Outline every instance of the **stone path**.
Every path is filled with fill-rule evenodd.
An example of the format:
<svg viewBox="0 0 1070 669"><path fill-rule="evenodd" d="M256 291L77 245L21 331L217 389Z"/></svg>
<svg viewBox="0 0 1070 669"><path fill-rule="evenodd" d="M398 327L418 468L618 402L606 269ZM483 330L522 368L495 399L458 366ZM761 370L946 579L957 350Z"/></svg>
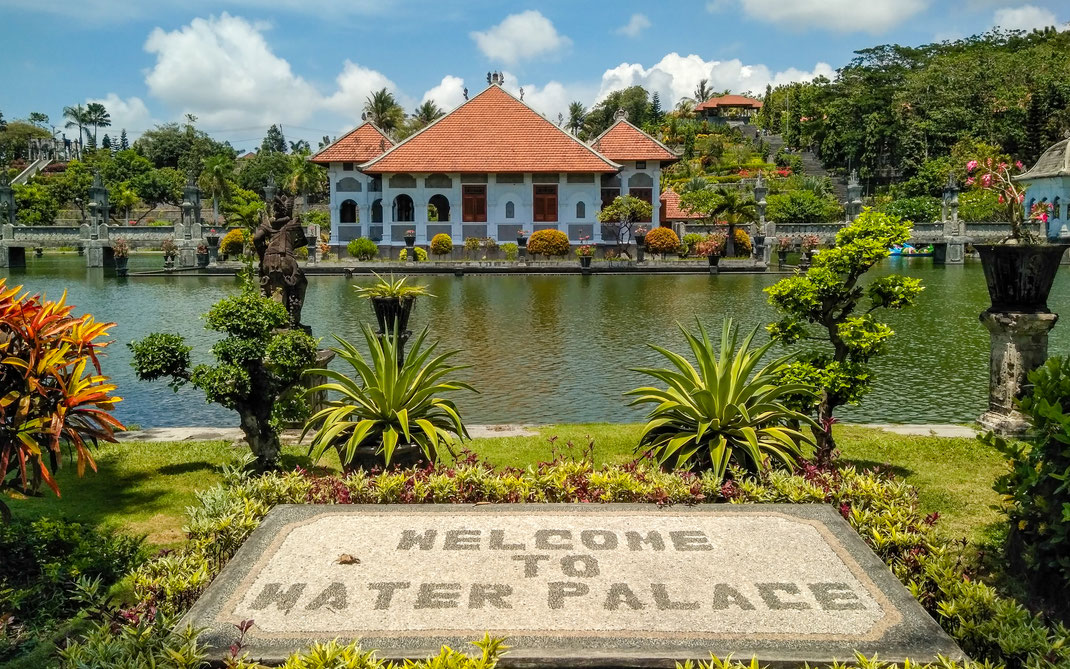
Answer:
<svg viewBox="0 0 1070 669"><path fill-rule="evenodd" d="M165 442L190 441L236 441L244 439L240 429L229 427L172 427L170 428L152 428L125 432L119 434L120 441ZM908 436L931 436L947 438L974 438L978 433L978 429L972 426L949 424L892 424L871 423L856 425ZM541 426L518 424L469 425L469 432L473 438L516 437L537 436ZM299 443L300 430L286 430L282 436L283 442L289 444Z"/></svg>

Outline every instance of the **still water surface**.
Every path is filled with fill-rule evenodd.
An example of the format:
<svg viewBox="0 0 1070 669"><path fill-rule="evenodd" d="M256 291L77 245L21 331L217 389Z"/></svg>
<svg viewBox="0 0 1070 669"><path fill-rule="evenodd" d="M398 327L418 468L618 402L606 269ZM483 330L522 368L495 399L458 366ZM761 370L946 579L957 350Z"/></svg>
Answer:
<svg viewBox="0 0 1070 669"><path fill-rule="evenodd" d="M436 298L420 300L412 318L415 328L430 324L443 349L461 349L460 361L471 366L461 374L481 392L454 394L465 419L473 423L519 422L539 423L640 420L642 413L627 407L620 393L647 382L628 368L662 364L661 357L644 344L652 341L683 353L684 343L675 322L693 326L696 318L718 335L723 317L730 316L748 328L768 323L775 317L762 291L780 276L755 274L710 276L448 276L423 278ZM926 288L918 307L888 316L895 331L889 354L875 365L875 388L860 405L842 411L844 420L894 422L971 422L985 409L989 337L976 316L988 305L982 270L975 261L962 266L935 266L926 258L889 259L873 274L900 271L922 279ZM57 298L66 288L69 301L100 320L116 322L103 368L117 382L123 401L116 410L122 420L145 427L235 425L235 414L205 402L200 392L188 387L175 394L164 384L135 381L126 343L154 331L179 332L194 348L194 362L210 362L209 347L217 336L204 329L201 317L218 299L237 290L236 279L228 277L139 277L122 280L85 268L81 257L53 255L27 259L27 269L0 270L12 282ZM310 277L303 319L328 346L334 334L361 343L360 322L374 320L369 305L355 295L351 286L368 278ZM1057 313L1070 314L1070 272L1062 268L1048 304ZM1050 353L1065 354L1070 350L1070 324L1061 324L1052 331ZM159 267L160 257L136 256L130 260L133 271Z"/></svg>

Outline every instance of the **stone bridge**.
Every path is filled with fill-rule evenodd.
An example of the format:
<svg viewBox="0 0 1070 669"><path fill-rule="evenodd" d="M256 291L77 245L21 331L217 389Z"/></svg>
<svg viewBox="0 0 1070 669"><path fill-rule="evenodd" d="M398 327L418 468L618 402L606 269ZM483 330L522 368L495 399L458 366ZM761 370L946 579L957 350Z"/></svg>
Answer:
<svg viewBox="0 0 1070 669"><path fill-rule="evenodd" d="M196 249L199 244L208 244L206 237L207 228L196 223L165 226L133 226L91 223L86 223L79 226L26 226L0 223L0 267L25 265L25 249L72 247L83 249L89 267L101 267L112 264L112 247L115 239L124 239L131 248L159 248L165 240L172 239L178 247L179 265L191 267L196 264Z"/></svg>

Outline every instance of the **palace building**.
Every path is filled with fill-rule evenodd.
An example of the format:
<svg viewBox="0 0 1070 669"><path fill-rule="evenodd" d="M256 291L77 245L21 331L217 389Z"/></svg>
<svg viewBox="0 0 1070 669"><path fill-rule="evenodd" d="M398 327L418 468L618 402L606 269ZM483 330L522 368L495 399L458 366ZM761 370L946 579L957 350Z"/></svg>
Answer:
<svg viewBox="0 0 1070 669"><path fill-rule="evenodd" d="M628 122L621 113L613 125L588 145L567 132L503 89L496 77L490 86L435 122L397 144L371 123L364 123L317 153L311 160L327 167L330 181L331 246L337 248L358 237L368 237L382 246L401 246L406 230L415 230L418 244L427 244L435 234L448 233L458 246L468 237L489 237L501 242L515 241L518 232L554 228L562 230L576 243L585 237L598 244L603 233L596 217L602 206L621 194L630 194L650 202L654 210L649 226L659 226L659 186L662 167L679 160L672 151Z"/></svg>

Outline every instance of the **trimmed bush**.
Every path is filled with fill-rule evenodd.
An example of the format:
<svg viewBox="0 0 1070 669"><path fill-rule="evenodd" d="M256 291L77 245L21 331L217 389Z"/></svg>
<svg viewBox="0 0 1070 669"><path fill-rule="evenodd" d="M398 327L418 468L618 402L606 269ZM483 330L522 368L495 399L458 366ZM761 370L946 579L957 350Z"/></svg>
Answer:
<svg viewBox="0 0 1070 669"><path fill-rule="evenodd" d="M670 228L666 227L660 227L652 229L646 236L645 241L646 247L650 252L664 254L675 252L680 243L679 239L675 232Z"/></svg>
<svg viewBox="0 0 1070 669"><path fill-rule="evenodd" d="M349 256L361 261L368 261L377 258L379 254L379 248L372 240L363 237L359 237L349 241L346 248Z"/></svg>
<svg viewBox="0 0 1070 669"><path fill-rule="evenodd" d="M516 260L519 255L519 247L516 243L508 242L501 245L501 247L505 255L506 260Z"/></svg>
<svg viewBox="0 0 1070 669"><path fill-rule="evenodd" d="M682 237L681 241L688 249L689 253L694 253L696 245L703 241L705 239L705 235L698 233L687 233Z"/></svg>
<svg viewBox="0 0 1070 669"><path fill-rule="evenodd" d="M775 194L767 196L767 219L777 223L816 223L842 220L842 206L832 197L821 197L808 190L793 190L783 193Z"/></svg>
<svg viewBox="0 0 1070 669"><path fill-rule="evenodd" d="M219 253L230 256L233 255L241 255L244 251L245 247L251 240L250 232L243 228L233 228L226 233L220 243Z"/></svg>
<svg viewBox="0 0 1070 669"><path fill-rule="evenodd" d="M737 227L734 232L734 237L736 256L741 257L749 256L752 251L752 241L750 235L743 229Z"/></svg>
<svg viewBox="0 0 1070 669"><path fill-rule="evenodd" d="M421 247L414 247L415 249L417 262L427 261L428 257L427 251L426 251ZM408 251L407 248L401 250L399 254L399 260L404 261L408 261Z"/></svg>
<svg viewBox="0 0 1070 669"><path fill-rule="evenodd" d="M530 236L527 246L528 253L534 256L542 256L546 258L568 255L570 248L570 243L566 234L560 230L552 229L537 230Z"/></svg>
<svg viewBox="0 0 1070 669"><path fill-rule="evenodd" d="M435 235L431 241L430 248L432 254L440 256L451 254L453 250L453 243L451 237L447 234L441 233L436 235Z"/></svg>

